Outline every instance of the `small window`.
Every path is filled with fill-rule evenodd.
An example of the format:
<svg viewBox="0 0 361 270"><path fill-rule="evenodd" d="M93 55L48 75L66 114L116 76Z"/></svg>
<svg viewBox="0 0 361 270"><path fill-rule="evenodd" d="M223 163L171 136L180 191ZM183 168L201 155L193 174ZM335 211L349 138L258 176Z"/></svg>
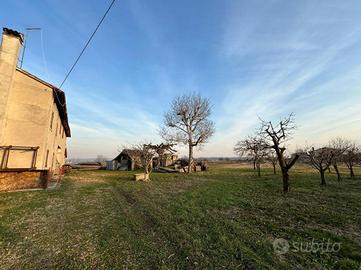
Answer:
<svg viewBox="0 0 361 270"><path fill-rule="evenodd" d="M53 168L54 164L54 152L52 156L51 168Z"/></svg>
<svg viewBox="0 0 361 270"><path fill-rule="evenodd" d="M48 162L49 150L47 150L46 154L45 165L45 169L48 165Z"/></svg>
<svg viewBox="0 0 361 270"><path fill-rule="evenodd" d="M53 125L54 116L54 112L52 112L50 124L50 129L52 129Z"/></svg>

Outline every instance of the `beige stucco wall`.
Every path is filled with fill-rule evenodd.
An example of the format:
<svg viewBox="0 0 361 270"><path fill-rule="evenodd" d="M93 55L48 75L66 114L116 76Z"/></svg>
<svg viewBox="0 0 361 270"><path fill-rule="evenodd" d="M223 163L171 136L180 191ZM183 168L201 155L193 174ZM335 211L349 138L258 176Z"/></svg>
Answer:
<svg viewBox="0 0 361 270"><path fill-rule="evenodd" d="M24 146L39 147L36 164L37 169L50 169L55 170L59 165L63 165L65 161L66 135L63 132L64 129L53 97L53 90L49 87L23 73L18 69L15 74L13 86L11 89L7 106L6 127L4 133L4 137L5 145ZM26 167L21 158L19 153L17 158L13 157L12 167ZM54 112L53 122L51 126L51 119ZM48 158L46 162L47 150L49 150Z"/></svg>
<svg viewBox="0 0 361 270"><path fill-rule="evenodd" d="M10 75L5 78L11 78L7 85L0 86L0 91L7 91L6 95L2 94L0 99L2 114L0 111L0 126L1 146L20 146L39 147L36 162L36 169L50 169L55 172L58 172L60 166L65 163L66 136L64 130L53 96L53 91L51 87L19 69L8 64L6 68L0 69L0 71ZM8 165L9 168L27 168L31 162L29 153L21 151L11 152ZM4 58L0 56L0 63L3 65ZM12 74L8 69L15 68ZM16 46L16 43L11 42L10 45ZM18 39L13 36L13 40ZM54 114L53 121L51 115Z"/></svg>
<svg viewBox="0 0 361 270"><path fill-rule="evenodd" d="M4 139L3 135L1 131L4 130L5 126L6 111L8 99L14 76L16 68L18 56L20 51L21 46L20 39L16 37L5 35L2 36L0 51L0 145L4 145Z"/></svg>

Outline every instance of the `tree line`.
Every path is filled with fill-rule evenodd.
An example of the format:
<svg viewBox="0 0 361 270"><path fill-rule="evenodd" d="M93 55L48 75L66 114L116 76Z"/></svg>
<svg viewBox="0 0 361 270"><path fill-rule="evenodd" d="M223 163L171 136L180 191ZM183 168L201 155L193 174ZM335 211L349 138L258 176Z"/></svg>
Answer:
<svg viewBox="0 0 361 270"><path fill-rule="evenodd" d="M281 120L275 124L270 121L268 123L260 118L260 126L258 130L255 134L240 141L235 145L234 150L239 156L247 158L253 162L254 169L257 170L258 176L261 176L261 164L268 161L272 164L275 175L277 162L282 173L283 187L284 192L290 191L289 175L289 171L298 160L302 162L310 165L319 172L321 180L321 185L326 185L325 172L333 167L337 175L338 181L341 181L342 177L338 165L343 163L347 166L351 178L355 178L354 165L361 163L361 147L352 141L341 137L333 139L327 144L319 148L311 147L307 147L297 150L291 155L286 155L286 143L291 139L293 132L296 129L293 112L289 116Z"/></svg>

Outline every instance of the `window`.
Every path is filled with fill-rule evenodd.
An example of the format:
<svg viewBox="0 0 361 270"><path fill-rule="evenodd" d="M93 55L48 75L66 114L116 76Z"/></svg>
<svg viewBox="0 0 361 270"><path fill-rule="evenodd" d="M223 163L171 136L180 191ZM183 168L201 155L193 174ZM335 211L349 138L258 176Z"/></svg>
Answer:
<svg viewBox="0 0 361 270"><path fill-rule="evenodd" d="M50 129L52 129L53 125L54 116L54 112L52 112L50 125Z"/></svg>
<svg viewBox="0 0 361 270"><path fill-rule="evenodd" d="M48 165L48 162L49 150L47 150L46 154L45 165L45 169Z"/></svg>
<svg viewBox="0 0 361 270"><path fill-rule="evenodd" d="M54 152L52 156L51 168L53 168L54 164Z"/></svg>
<svg viewBox="0 0 361 270"><path fill-rule="evenodd" d="M58 128L58 123L57 123L55 133L56 136Z"/></svg>

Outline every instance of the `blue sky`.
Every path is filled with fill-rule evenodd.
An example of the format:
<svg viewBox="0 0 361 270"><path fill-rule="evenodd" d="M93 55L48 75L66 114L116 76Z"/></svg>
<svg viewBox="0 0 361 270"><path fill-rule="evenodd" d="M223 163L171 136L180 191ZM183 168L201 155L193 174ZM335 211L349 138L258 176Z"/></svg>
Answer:
<svg viewBox="0 0 361 270"><path fill-rule="evenodd" d="M268 120L277 120L293 111L296 115L297 128L293 140L289 142L290 149L307 145L320 145L337 136L343 136L361 142L361 1L339 1L291 1L181 0L117 0L114 6L74 71L62 89L67 93L68 108L72 137L69 141L69 157L94 157L99 154L111 157L117 153L118 147L145 141L159 142L158 129L172 99L179 94L198 92L211 99L213 106L212 118L216 125L216 133L209 143L197 152L196 156L233 156L233 145L240 139L254 131L258 124L258 116ZM42 34L34 32L30 34L23 68L58 86L111 1L87 0L51 0L6 0L1 2L0 25L23 31L27 27L42 27ZM184 148L180 148L180 154L186 153Z"/></svg>

